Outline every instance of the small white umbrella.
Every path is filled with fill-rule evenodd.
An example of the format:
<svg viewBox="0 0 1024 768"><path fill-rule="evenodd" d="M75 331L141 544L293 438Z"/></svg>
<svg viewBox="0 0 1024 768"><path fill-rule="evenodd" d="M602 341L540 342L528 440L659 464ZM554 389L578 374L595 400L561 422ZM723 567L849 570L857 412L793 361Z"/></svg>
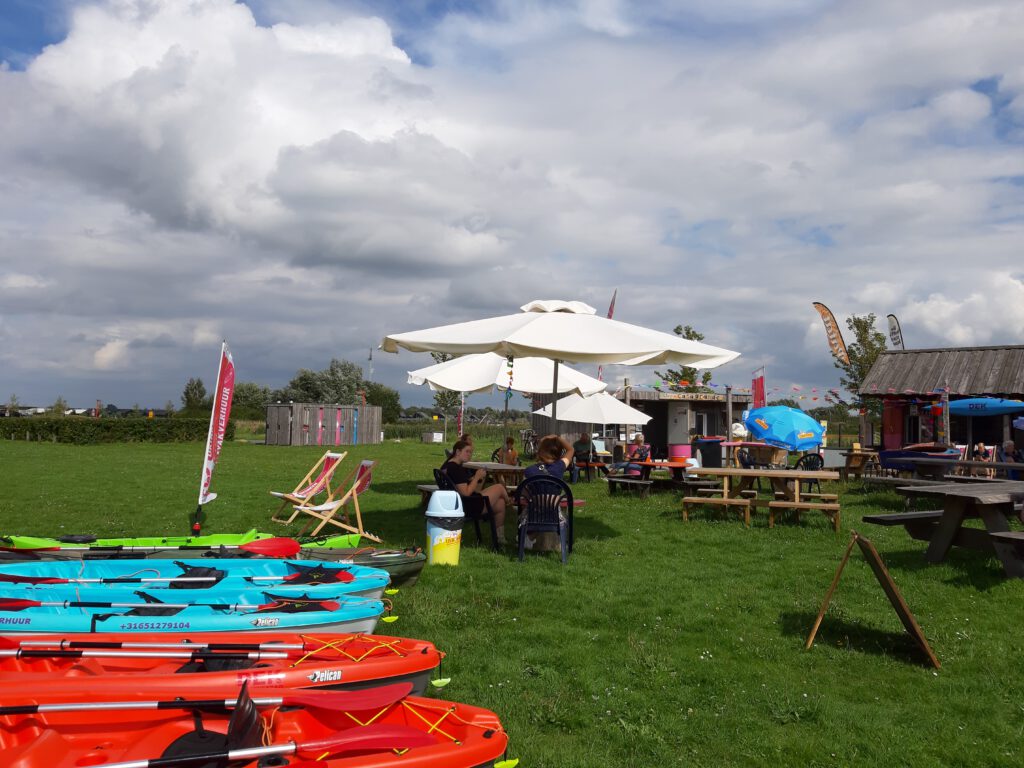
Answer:
<svg viewBox="0 0 1024 768"><path fill-rule="evenodd" d="M512 381L509 387L508 359L493 353L484 353L464 356L413 371L408 371L408 383L419 385L428 384L433 391L444 390L470 393L491 391L494 387L526 393L545 393L550 391L553 377L554 361L544 358L514 358L512 365ZM606 383L562 365L559 370L558 393L576 392L587 396L602 391L608 387Z"/></svg>
<svg viewBox="0 0 1024 768"><path fill-rule="evenodd" d="M572 394L557 401L557 413L560 420L580 423L617 424L647 424L652 417L645 413L627 405L606 392L601 392L587 397ZM538 415L552 417L552 404L549 404L533 412Z"/></svg>

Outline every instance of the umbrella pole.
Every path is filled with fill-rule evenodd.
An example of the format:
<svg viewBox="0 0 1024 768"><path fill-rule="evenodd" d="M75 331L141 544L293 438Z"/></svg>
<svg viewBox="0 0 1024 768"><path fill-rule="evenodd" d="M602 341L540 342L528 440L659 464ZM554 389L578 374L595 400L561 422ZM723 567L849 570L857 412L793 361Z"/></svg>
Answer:
<svg viewBox="0 0 1024 768"><path fill-rule="evenodd" d="M560 434L557 423L558 380L559 361L554 359L553 374L553 390L552 394L553 398L552 403L552 434Z"/></svg>

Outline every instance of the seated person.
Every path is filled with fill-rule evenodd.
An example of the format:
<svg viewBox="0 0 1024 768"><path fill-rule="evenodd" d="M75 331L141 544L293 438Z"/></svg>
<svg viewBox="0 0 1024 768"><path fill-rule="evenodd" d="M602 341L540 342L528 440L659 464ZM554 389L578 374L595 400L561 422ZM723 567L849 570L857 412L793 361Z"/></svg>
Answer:
<svg viewBox="0 0 1024 768"><path fill-rule="evenodd" d="M638 461L647 461L650 456L650 450L644 443L644 438L643 434L638 433L627 447L626 457L626 461L618 462L612 465L612 472L637 472L641 471L641 467L631 462Z"/></svg>
<svg viewBox="0 0 1024 768"><path fill-rule="evenodd" d="M1017 463L1024 463L1024 454L1016 446L1013 440L1008 440L1003 443L1000 460L1004 462ZM1021 471L1016 469L1006 469L1007 479L1013 480L1017 480L1021 479Z"/></svg>
<svg viewBox="0 0 1024 768"><path fill-rule="evenodd" d="M971 458L975 461L991 461L991 453L983 442L978 442L973 448ZM976 469L971 473L976 476L988 476L992 470Z"/></svg>
<svg viewBox="0 0 1024 768"><path fill-rule="evenodd" d="M539 442L537 452L537 463L526 468L523 475L528 478L539 475L546 475L563 479L564 473L572 463L574 454L574 447L564 438L554 434L543 437Z"/></svg>
<svg viewBox="0 0 1024 768"><path fill-rule="evenodd" d="M603 464L600 459L596 454L596 449L592 441L589 433L581 433L579 438L572 446L575 456L575 461L570 465L571 479L573 483L577 482L579 476L580 464L598 463L600 472L607 475L609 470Z"/></svg>
<svg viewBox="0 0 1024 768"><path fill-rule="evenodd" d="M564 474L569 467L573 466L574 448L566 439L558 435L551 434L546 436L539 441L537 451L538 462L526 468L524 472L525 478L541 476L549 476L564 480ZM548 550L556 549L557 538L550 534L544 534L545 538L539 542L527 539L526 548L531 549L536 548ZM519 525L526 523L527 513L525 505L520 511ZM559 519L564 523L566 519L564 513L559 511Z"/></svg>
<svg viewBox="0 0 1024 768"><path fill-rule="evenodd" d="M473 437L467 433L463 433L465 434L460 435L456 442L465 442L470 445L474 445ZM451 449L445 449L446 461L451 459L453 456L455 451L454 447Z"/></svg>
<svg viewBox="0 0 1024 768"><path fill-rule="evenodd" d="M515 440L512 436L506 438L504 447L499 450L498 457L499 462L508 465L519 465L519 455L515 448Z"/></svg>
<svg viewBox="0 0 1024 768"><path fill-rule="evenodd" d="M487 497L494 514L499 544L504 544L504 520L507 507L511 500L505 486L497 483L483 489L486 472L482 469L473 470L462 465L472 460L473 445L461 439L454 444L453 457L440 468L452 482L461 496L470 496L479 494Z"/></svg>

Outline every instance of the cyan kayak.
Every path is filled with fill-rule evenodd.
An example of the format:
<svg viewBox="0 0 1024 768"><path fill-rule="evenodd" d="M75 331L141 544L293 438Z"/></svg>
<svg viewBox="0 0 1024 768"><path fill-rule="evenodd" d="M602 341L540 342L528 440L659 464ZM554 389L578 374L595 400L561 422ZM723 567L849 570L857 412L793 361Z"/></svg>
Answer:
<svg viewBox="0 0 1024 768"><path fill-rule="evenodd" d="M25 589L35 592L90 589L95 592L117 592L140 588L157 592L191 593L216 597L219 602L227 601L224 596L254 589L271 589L281 594L309 591L315 593L322 591L380 599L390 577L384 570L357 565L300 560L217 558L184 560L142 559L35 561L0 564L0 583L7 591Z"/></svg>
<svg viewBox="0 0 1024 768"><path fill-rule="evenodd" d="M243 590L230 601L219 602L218 598L210 595L199 605L179 598L179 591L166 591L166 599L158 599L148 592L102 592L102 600L79 599L93 596L82 591L76 599L62 599L43 590L35 592L2 590L0 594L0 632L94 633L101 632L210 632L255 631L373 632L385 606L381 601L352 597L342 594L318 594L314 597L281 596L277 591Z"/></svg>

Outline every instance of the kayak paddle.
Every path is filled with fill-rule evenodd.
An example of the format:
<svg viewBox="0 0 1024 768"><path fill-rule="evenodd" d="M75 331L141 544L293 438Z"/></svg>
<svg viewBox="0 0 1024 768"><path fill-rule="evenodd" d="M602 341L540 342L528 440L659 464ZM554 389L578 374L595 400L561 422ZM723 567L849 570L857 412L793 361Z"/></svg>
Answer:
<svg viewBox="0 0 1024 768"><path fill-rule="evenodd" d="M291 557L298 553L301 547L297 540L285 537L270 537L238 545L164 546L130 546L118 545L91 547L45 547L37 548L27 547L17 548L27 551L90 551L99 553L105 552L192 551L214 551L224 549L237 549L257 555L268 557Z"/></svg>
<svg viewBox="0 0 1024 768"><path fill-rule="evenodd" d="M397 683L390 685L351 691L289 691L275 697L252 697L251 701L259 707L294 706L335 711L352 711L378 709L389 706L406 697L412 690L412 683ZM224 709L236 706L238 698L195 700L176 699L153 701L69 702L0 706L0 715L29 715L38 713L91 710L115 710Z"/></svg>
<svg viewBox="0 0 1024 768"><path fill-rule="evenodd" d="M148 651L92 650L56 649L37 649L20 648L16 649L0 649L0 658L160 658L199 660L215 659L246 660L289 659L289 653L267 652L215 652L198 649L194 651L178 650Z"/></svg>
<svg viewBox="0 0 1024 768"><path fill-rule="evenodd" d="M368 725L340 732L315 740L300 743L292 742L268 746L219 751L211 753L104 764L102 768L168 768L221 761L233 762L252 761L263 756L295 754L304 759L318 760L326 756L338 756L346 753L395 750L429 746L436 743L436 738L415 728L399 725Z"/></svg>
<svg viewBox="0 0 1024 768"><path fill-rule="evenodd" d="M260 605L247 604L169 603L128 603L88 601L40 601L17 598L0 598L0 611L19 611L36 607L119 608L167 608L186 609L192 607L208 607L218 610L236 610L271 611L289 604L319 604L324 611L336 611L342 606L339 602L332 600L320 600L309 598L283 598L276 598L274 602Z"/></svg>
<svg viewBox="0 0 1024 768"><path fill-rule="evenodd" d="M13 574L0 573L0 582L5 583L40 585L75 584L120 584L169 583L218 582L223 580L223 576L197 576L121 577L71 578L51 576L25 576ZM355 576L348 570L342 568L329 571L330 581L313 582L308 585L338 583L349 583L355 580ZM244 580L251 583L268 581L289 582L297 580L306 574L300 572L278 576L245 576Z"/></svg>

